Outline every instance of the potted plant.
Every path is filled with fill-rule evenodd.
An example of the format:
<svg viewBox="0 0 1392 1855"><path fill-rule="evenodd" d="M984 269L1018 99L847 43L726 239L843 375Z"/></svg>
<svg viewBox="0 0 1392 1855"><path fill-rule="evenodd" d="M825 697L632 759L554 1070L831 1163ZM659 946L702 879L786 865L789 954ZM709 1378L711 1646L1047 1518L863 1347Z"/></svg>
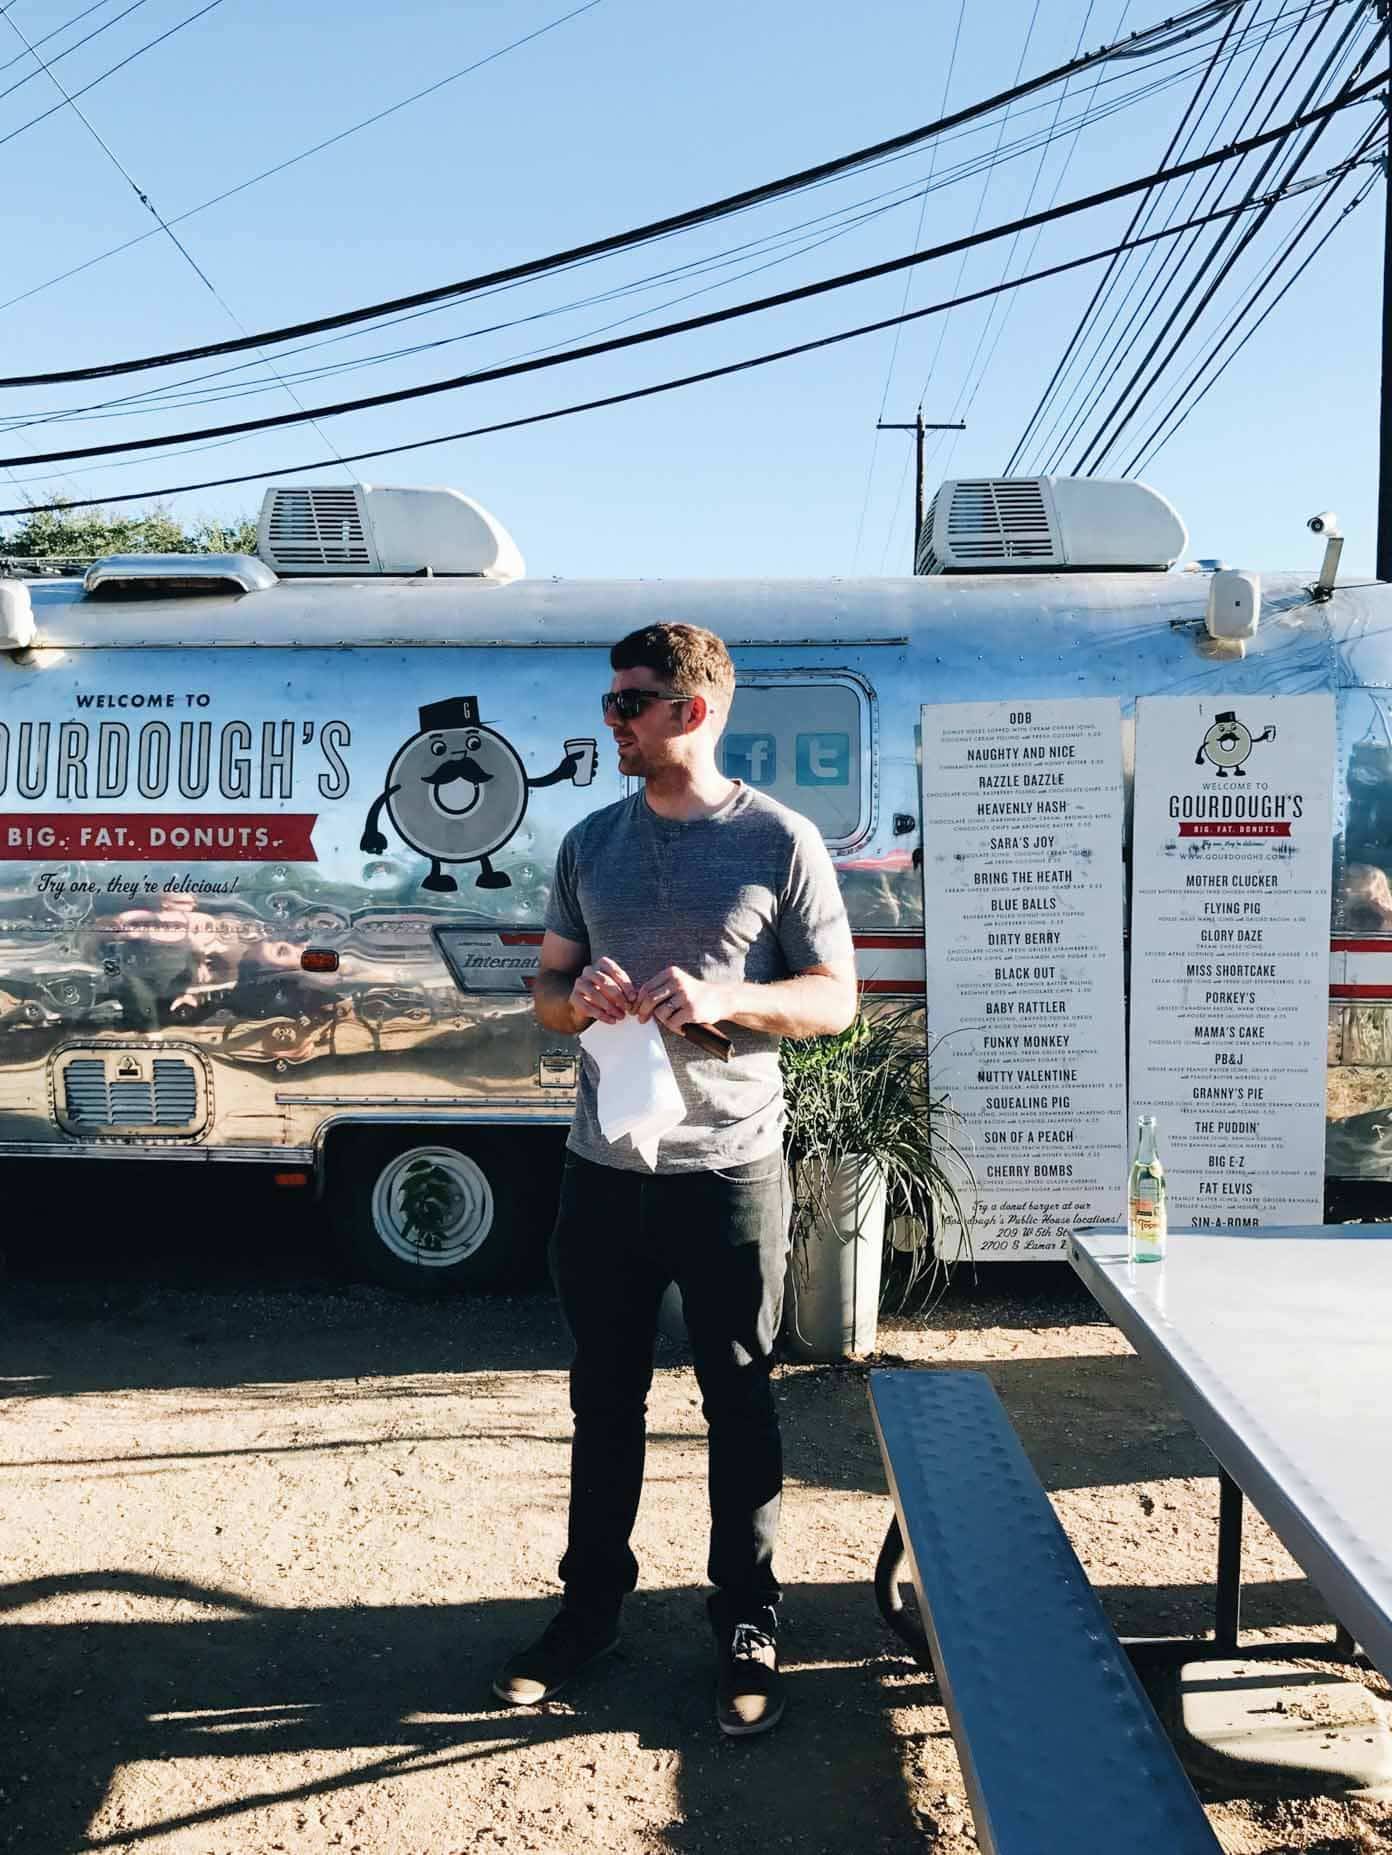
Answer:
<svg viewBox="0 0 1392 1855"><path fill-rule="evenodd" d="M794 1193L784 1337L797 1357L826 1360L868 1353L874 1349L887 1225L894 1231L900 1306L944 1286L950 1265L935 1255L932 1232L949 1220L969 1231L972 1169L952 1141L957 1119L946 1098L931 1094L922 1009L912 1006L861 1014L838 1036L784 1043L781 1057L787 1103L785 1146Z"/></svg>

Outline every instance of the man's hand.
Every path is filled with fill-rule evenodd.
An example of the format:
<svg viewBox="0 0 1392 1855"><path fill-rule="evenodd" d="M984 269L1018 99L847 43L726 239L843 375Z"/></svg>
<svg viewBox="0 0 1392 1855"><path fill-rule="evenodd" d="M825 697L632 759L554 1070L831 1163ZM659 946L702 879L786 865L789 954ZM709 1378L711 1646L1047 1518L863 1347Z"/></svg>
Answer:
<svg viewBox="0 0 1392 1855"><path fill-rule="evenodd" d="M663 1028L677 1032L691 1022L713 1025L729 1013L729 988L700 980L676 966L667 966L637 990L636 1012L641 1022L654 1017Z"/></svg>
<svg viewBox="0 0 1392 1855"><path fill-rule="evenodd" d="M639 1005L639 994L626 972L610 958L604 957L586 965L576 979L570 993L570 1004L584 1016L611 1024L619 1022Z"/></svg>

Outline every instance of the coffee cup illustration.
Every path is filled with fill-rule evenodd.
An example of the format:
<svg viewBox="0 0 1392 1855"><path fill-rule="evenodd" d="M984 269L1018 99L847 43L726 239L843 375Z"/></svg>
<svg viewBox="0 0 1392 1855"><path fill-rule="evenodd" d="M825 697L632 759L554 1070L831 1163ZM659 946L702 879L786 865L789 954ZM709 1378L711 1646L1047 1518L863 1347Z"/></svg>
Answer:
<svg viewBox="0 0 1392 1855"><path fill-rule="evenodd" d="M564 753L575 760L575 769L572 775L572 783L577 786L586 786L593 782L596 770L597 744L594 738L568 739L563 743Z"/></svg>

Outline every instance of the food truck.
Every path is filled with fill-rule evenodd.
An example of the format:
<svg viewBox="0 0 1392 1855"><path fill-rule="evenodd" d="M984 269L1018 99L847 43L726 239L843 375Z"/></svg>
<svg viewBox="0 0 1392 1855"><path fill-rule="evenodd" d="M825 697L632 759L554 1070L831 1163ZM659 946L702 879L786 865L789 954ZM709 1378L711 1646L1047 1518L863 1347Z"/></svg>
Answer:
<svg viewBox="0 0 1392 1855"><path fill-rule="evenodd" d="M557 846L571 824L626 793L600 713L611 642L648 622L674 619L712 628L730 645L739 685L721 747L723 770L809 815L822 831L844 889L867 998L922 999L936 904L923 854L921 766L924 711L941 704L1116 698L1128 795L1137 699L1176 693L1212 698L1213 727L1185 748L1216 781L1246 755L1279 755L1284 747L1234 730L1272 692L1330 694L1338 717L1327 992L1328 1178L1392 1188L1392 588L1316 575L1317 540L1306 573L1235 575L1187 560L1184 524L1161 495L1136 483L1029 478L945 483L924 523L916 574L904 578L759 581L529 581L516 545L491 514L453 489L276 487L266 493L255 556L144 556L101 559L80 577L0 577L0 1155L262 1164L328 1194L338 1231L364 1272L443 1287L505 1279L547 1219L578 1071L578 1044L536 1025L527 995Z"/></svg>

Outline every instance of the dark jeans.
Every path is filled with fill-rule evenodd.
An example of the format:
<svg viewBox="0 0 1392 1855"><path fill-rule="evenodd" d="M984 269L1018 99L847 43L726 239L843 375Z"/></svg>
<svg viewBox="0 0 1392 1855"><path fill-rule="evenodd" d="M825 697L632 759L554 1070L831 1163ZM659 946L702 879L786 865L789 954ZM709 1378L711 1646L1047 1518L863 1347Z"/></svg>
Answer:
<svg viewBox="0 0 1392 1855"><path fill-rule="evenodd" d="M628 1543L643 1486L645 1419L659 1304L670 1281L678 1283L709 1435L710 1546L707 1572L723 1606L745 1615L781 1597L772 1562L782 1487L781 1441L770 1381L771 1353L780 1324L787 1250L788 1192L781 1154L729 1170L651 1175L613 1169L568 1154L552 1246L552 1274L576 1348L569 1378L574 1421L568 1547L559 1567L568 1605L613 1608L637 1583L638 1565Z"/></svg>

